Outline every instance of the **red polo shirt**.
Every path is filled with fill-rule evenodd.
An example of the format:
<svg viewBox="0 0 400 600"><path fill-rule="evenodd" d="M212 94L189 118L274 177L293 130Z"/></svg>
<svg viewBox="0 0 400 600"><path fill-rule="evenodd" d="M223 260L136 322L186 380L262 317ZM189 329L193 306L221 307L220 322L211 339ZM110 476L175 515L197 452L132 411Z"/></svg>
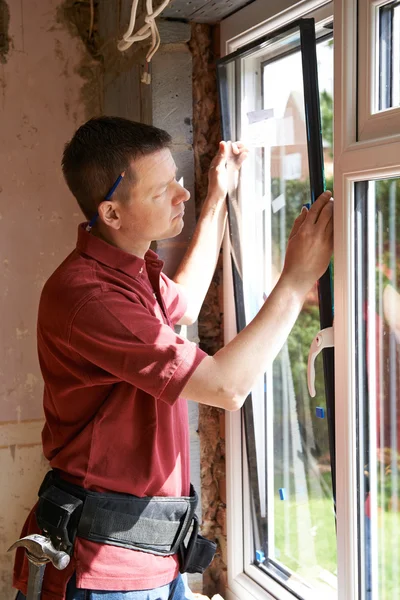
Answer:
<svg viewBox="0 0 400 600"><path fill-rule="evenodd" d="M53 468L59 469L67 480L92 490L128 493L140 496L180 496L189 494L189 446L187 402L179 396L186 383L205 355L195 344L177 335L172 328L185 313L186 302L173 282L160 272L163 264L154 252L148 251L144 260L120 250L95 237L79 226L77 247L45 284L40 301L38 323L38 352L45 386L44 397L45 424L42 435L44 453ZM65 571L56 571L51 565L46 568L42 600L64 599L66 584L75 569L78 587L99 590L132 590L156 588L172 581L178 573L177 557L162 557L109 545L104 545L77 538L73 559ZM13 585L27 594L27 564L22 551L17 552ZM24 526L23 536L38 530L32 510Z"/></svg>

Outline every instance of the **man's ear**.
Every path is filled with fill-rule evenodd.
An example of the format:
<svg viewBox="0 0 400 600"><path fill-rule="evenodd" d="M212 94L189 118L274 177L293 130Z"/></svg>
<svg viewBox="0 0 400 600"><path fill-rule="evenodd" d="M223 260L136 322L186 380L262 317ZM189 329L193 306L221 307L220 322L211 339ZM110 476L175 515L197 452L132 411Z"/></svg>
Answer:
<svg viewBox="0 0 400 600"><path fill-rule="evenodd" d="M111 200L101 202L98 208L99 217L102 222L109 227L115 229L119 229L121 225L120 219L120 215L117 203Z"/></svg>

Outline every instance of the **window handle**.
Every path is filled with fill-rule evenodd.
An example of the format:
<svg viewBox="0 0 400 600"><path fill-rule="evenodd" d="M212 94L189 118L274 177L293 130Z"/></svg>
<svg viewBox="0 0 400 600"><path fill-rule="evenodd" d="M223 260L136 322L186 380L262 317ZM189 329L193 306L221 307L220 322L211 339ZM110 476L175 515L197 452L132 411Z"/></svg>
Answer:
<svg viewBox="0 0 400 600"><path fill-rule="evenodd" d="M329 327L318 332L313 341L310 347L308 358L307 379L309 392L311 397L315 397L316 393L315 388L315 365L314 367L315 360L319 353L325 348L329 348L334 347L334 331L333 327Z"/></svg>

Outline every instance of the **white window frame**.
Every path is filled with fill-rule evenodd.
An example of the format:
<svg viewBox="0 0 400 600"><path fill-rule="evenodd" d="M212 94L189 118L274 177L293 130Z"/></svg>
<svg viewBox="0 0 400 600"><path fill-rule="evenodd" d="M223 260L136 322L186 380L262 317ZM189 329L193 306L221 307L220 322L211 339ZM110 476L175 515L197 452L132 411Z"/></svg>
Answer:
<svg viewBox="0 0 400 600"><path fill-rule="evenodd" d="M325 6L333 0L267 0L257 0L221 22L221 55L224 56L268 33L281 27L311 12L316 13L317 20L322 22L326 13Z"/></svg>
<svg viewBox="0 0 400 600"><path fill-rule="evenodd" d="M400 110L394 109L375 115L369 114L362 122L357 101L357 73L368 73L370 58L367 52L359 53L359 62L357 66L357 29L361 40L369 40L369 24L361 12L357 23L357 0L334 0L335 43L334 48L334 100L335 112L334 135L335 209L335 280L334 284L335 316L336 459L338 590L338 599L359 600L358 563L357 484L355 366L354 269L354 181L400 176L400 135L386 135L389 127L393 133L393 118L396 118L396 127L400 132ZM243 458L241 413L226 413L227 522L228 543L227 548L228 581L227 598L245 600L272 598L283 600L293 600L293 595L254 566L245 565L243 517L249 495L246 476L241 467ZM326 3L309 0L295 3L291 0L257 0L221 23L221 52L223 57L264 34L276 29ZM229 341L236 334L228 234L224 243L224 288L225 342ZM357 115L363 132L363 141L357 141ZM360 0L367 5L371 0Z"/></svg>
<svg viewBox="0 0 400 600"><path fill-rule="evenodd" d="M242 423L240 413L226 413L226 444L227 494L227 523L228 543L227 547L228 585L225 596L229 599L257 600L266 599L293 600L293 594L272 578L253 565L249 564L250 546L249 540L244 543L243 531L251 531L249 497L249 484L246 470L239 469L238 465L247 463L243 457L244 449L242 443ZM221 23L221 54L224 56L238 49L242 46L260 37L312 12L319 21L332 21L332 12L327 6L332 0L308 0L295 3L293 0L274 0L266 5L265 0L258 0ZM224 245L224 305L225 343L229 342L236 333L229 241L229 235L226 235Z"/></svg>
<svg viewBox="0 0 400 600"><path fill-rule="evenodd" d="M379 24L376 19L377 9L389 3L389 0L360 0L359 5L359 26L358 30L359 46L359 54L361 59L365 56L365 60L359 60L359 90L364 92L359 94L358 102L359 114L359 127L358 136L359 142L381 138L386 136L396 141L400 139L400 107L395 107L378 112L376 104L377 97L376 82L379 65L379 56L376 50L379 39Z"/></svg>

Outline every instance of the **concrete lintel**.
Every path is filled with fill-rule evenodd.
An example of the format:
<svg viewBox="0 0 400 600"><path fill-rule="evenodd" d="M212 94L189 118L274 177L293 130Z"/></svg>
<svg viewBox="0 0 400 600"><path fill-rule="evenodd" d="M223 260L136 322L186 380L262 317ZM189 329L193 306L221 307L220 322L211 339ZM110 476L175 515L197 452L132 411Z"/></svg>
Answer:
<svg viewBox="0 0 400 600"><path fill-rule="evenodd" d="M152 63L152 81L153 97L152 104L153 124L167 130L171 135L175 144L192 144L192 59L189 51L171 53L161 50L154 57Z"/></svg>
<svg viewBox="0 0 400 600"><path fill-rule="evenodd" d="M161 43L162 45L171 44L176 44L185 43L189 42L191 35L191 25L187 23L162 19L158 19L157 24L160 35Z"/></svg>

